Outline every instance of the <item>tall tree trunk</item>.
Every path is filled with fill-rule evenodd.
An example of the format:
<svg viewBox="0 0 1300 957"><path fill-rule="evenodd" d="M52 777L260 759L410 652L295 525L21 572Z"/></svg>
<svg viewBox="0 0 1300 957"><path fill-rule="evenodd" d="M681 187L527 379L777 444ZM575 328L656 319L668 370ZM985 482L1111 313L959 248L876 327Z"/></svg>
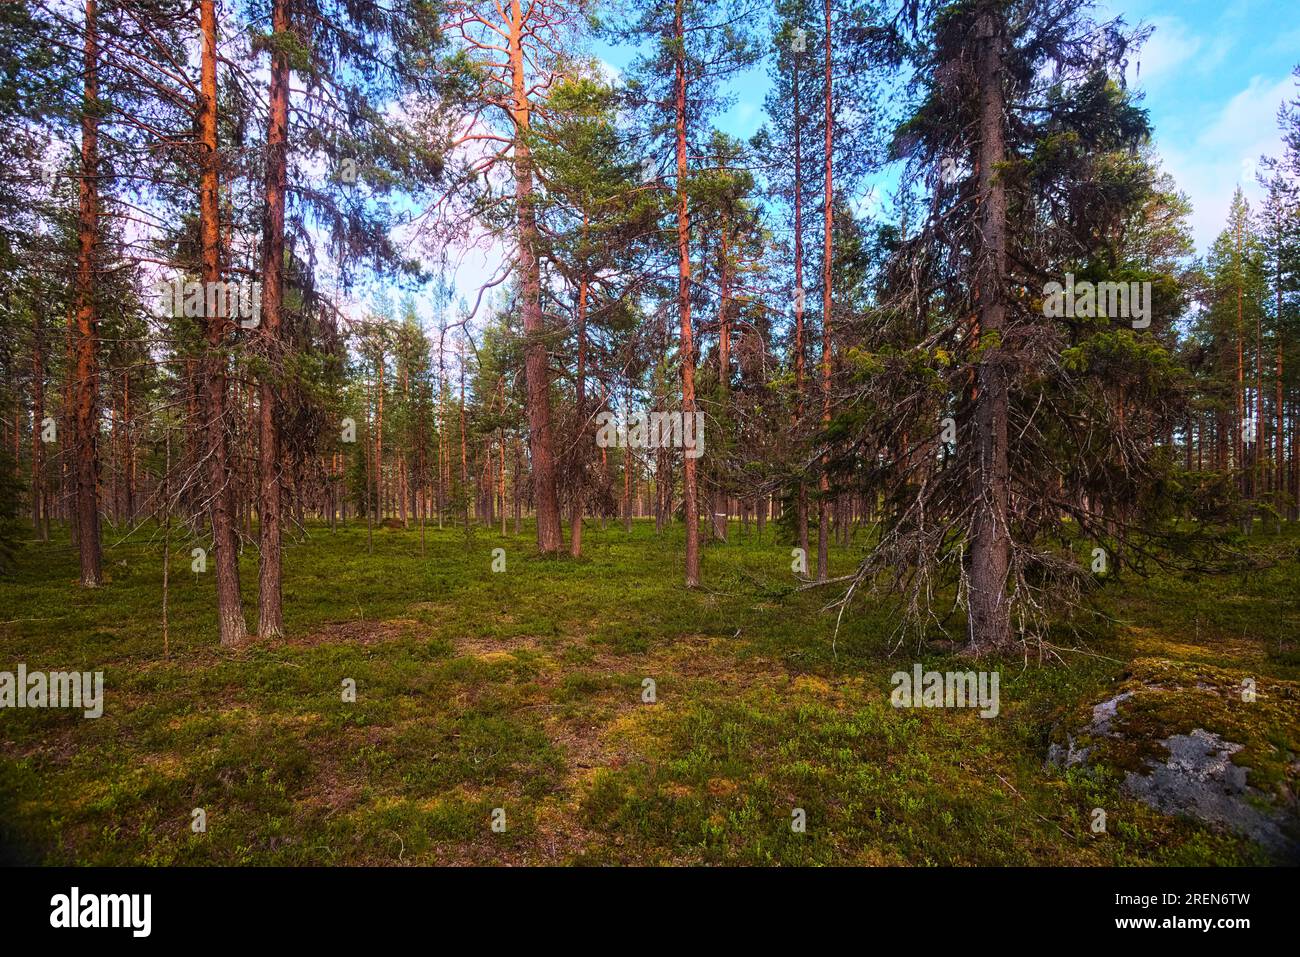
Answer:
<svg viewBox="0 0 1300 957"><path fill-rule="evenodd" d="M98 254L98 57L97 0L85 0L84 85L81 121L81 174L79 183L78 234L78 259L76 281L75 391L74 430L76 453L76 523L82 587L98 587L102 582L98 489L99 477L97 397L98 387L97 344L96 261Z"/></svg>
<svg viewBox="0 0 1300 957"><path fill-rule="evenodd" d="M978 158L981 234L976 280L979 309L980 349L973 414L977 460L973 486L976 503L970 559L970 647L975 652L1007 646L1011 641L1007 580L1010 566L1008 431L1009 400L1006 361L999 339L1004 328L1007 249L1007 201L999 167L1005 159L1003 68L1002 62L1004 35L1001 11L990 5L979 17L976 27L976 63L980 102Z"/></svg>
<svg viewBox="0 0 1300 957"><path fill-rule="evenodd" d="M1283 375L1284 369L1284 338L1279 327L1276 336L1275 385L1275 417L1276 423L1275 446L1275 507L1279 509L1279 522L1281 514L1281 504L1285 491L1285 460L1284 456L1285 428ZM1282 314L1282 294L1280 280L1277 294L1279 322Z"/></svg>
<svg viewBox="0 0 1300 957"><path fill-rule="evenodd" d="M468 532L469 524L471 494L468 479L466 422L465 359L463 347L459 350L460 370L460 384L459 425L461 448L461 497L464 513L464 526Z"/></svg>
<svg viewBox="0 0 1300 957"><path fill-rule="evenodd" d="M368 554L373 554L373 531L375 511L375 488L373 456L373 437L372 433L373 423L373 407L369 379L366 383L366 427L365 444L363 452L366 476L366 494L364 506L367 523L367 546Z"/></svg>
<svg viewBox="0 0 1300 957"><path fill-rule="evenodd" d="M435 451L435 463L437 474L437 486L435 492L435 502L439 528L443 528L444 494L444 472L449 456L449 439L447 435L447 393L445 375L444 347L446 329L444 325L440 329L438 353L438 372L439 403L437 445Z"/></svg>
<svg viewBox="0 0 1300 957"><path fill-rule="evenodd" d="M386 360L382 343L378 347L376 362L376 416L374 436L374 470L376 489L374 504L376 522L382 522L384 515L384 497L385 493L383 459L383 426L385 383L385 368Z"/></svg>
<svg viewBox="0 0 1300 957"><path fill-rule="evenodd" d="M578 460L577 479L571 515L570 554L576 558L582 555L582 528L586 493L588 457L586 410L586 381L587 347L586 313L588 294L588 280L585 270L580 280L577 307L578 345L576 385L576 420L580 431L576 439ZM584 212L583 232L585 245L586 216Z"/></svg>
<svg viewBox="0 0 1300 957"><path fill-rule="evenodd" d="M824 159L822 319L822 419L823 431L830 426L830 411L832 314L833 184L833 114L831 36L831 0L824 0L824 124L825 128ZM828 512L829 496L828 456L824 453L822 457L819 483L817 577L820 582L828 579L829 516Z"/></svg>
<svg viewBox="0 0 1300 957"><path fill-rule="evenodd" d="M724 411L726 411L725 399L729 396L730 386L731 354L731 322L733 270L729 253L730 217L725 217L721 234L721 258L719 324L719 387L724 400Z"/></svg>
<svg viewBox="0 0 1300 957"><path fill-rule="evenodd" d="M66 450L62 450L58 457L59 473L59 491L57 499L61 517L68 525L72 545L76 547L75 497L76 493L74 463L70 461ZM75 388L74 375L65 371L58 429L64 436L73 436L71 450L75 459L76 433L74 400ZM75 370L76 360L76 310L74 302L66 314L65 329L65 370L71 370Z"/></svg>
<svg viewBox="0 0 1300 957"><path fill-rule="evenodd" d="M1263 312L1262 308L1256 310L1256 334L1254 370L1255 374L1254 407L1252 417L1254 444L1252 484L1252 497L1257 498L1265 489L1268 477L1264 459L1267 447L1263 384L1264 349L1262 323Z"/></svg>
<svg viewBox="0 0 1300 957"><path fill-rule="evenodd" d="M171 550L171 506L169 486L171 470L171 436L170 423L164 425L165 433L165 466L163 474L162 506L164 510L163 527L163 572L161 618L164 656L169 656L169 593Z"/></svg>
<svg viewBox="0 0 1300 957"><path fill-rule="evenodd" d="M630 446L625 446L622 450L622 460L624 479L624 526L625 532L630 533L632 529L633 505L633 487L634 483L633 472L635 465L635 457ZM625 398L625 421L630 418L630 393Z"/></svg>
<svg viewBox="0 0 1300 957"><path fill-rule="evenodd" d="M1236 405L1236 419L1234 433L1234 445L1235 457L1233 465L1240 473L1240 486L1243 497L1249 494L1247 473L1244 466L1246 417L1245 409L1244 358L1244 276L1243 253L1243 224L1238 220L1235 230L1236 265L1237 271L1237 306L1236 339L1237 360L1235 401Z"/></svg>
<svg viewBox="0 0 1300 957"><path fill-rule="evenodd" d="M521 277L521 307L525 346L525 371L532 475L539 550L544 554L554 554L564 545L557 490L550 406L550 381L544 319L541 306L540 270L536 252L537 232L534 205L534 178L531 153L527 143L531 108L527 91L523 50L524 20L520 0L510 0L510 28L507 43L512 85L512 114L515 130L514 156L518 239L518 266Z"/></svg>
<svg viewBox="0 0 1300 957"><path fill-rule="evenodd" d="M32 350L33 406L31 482L32 490L32 516L35 535L39 541L48 541L49 535L48 516L45 487L45 466L43 432L43 421L45 417L44 391L45 377L44 343L42 331L41 311L39 307L33 310L33 341Z"/></svg>
<svg viewBox="0 0 1300 957"><path fill-rule="evenodd" d="M399 518L404 528L409 528L408 504L413 493L410 477L410 463L408 457L411 447L410 424L403 438L403 446L398 455L398 478ZM403 395L403 406L409 416L410 407L409 376L404 356L400 362L400 373Z"/></svg>
<svg viewBox="0 0 1300 957"><path fill-rule="evenodd" d="M802 430L804 411L804 330L805 292L803 284L802 206L801 103L799 92L799 51L795 51L793 73L794 125L794 252L795 284L795 412L794 433L797 442ZM800 478L796 490L796 529L798 546L806 557L809 544L806 484Z"/></svg>
<svg viewBox="0 0 1300 957"><path fill-rule="evenodd" d="M721 421L728 421L730 360L730 323L732 271L730 259L729 240L730 227L729 217L724 215L721 231L721 266L719 280L719 386L721 398ZM726 543L728 527L728 479L725 460L720 456L717 461L711 519L714 540Z"/></svg>
<svg viewBox="0 0 1300 957"><path fill-rule="evenodd" d="M516 432L513 444L514 448L513 465L512 497L513 517L513 530L515 537L521 533L521 506L520 487L522 468L522 454L521 443Z"/></svg>
<svg viewBox="0 0 1300 957"><path fill-rule="evenodd" d="M690 299L691 267L689 256L689 240L690 226L686 185L687 175L685 35L683 17L683 0L675 0L674 12L675 62L675 118L677 189L678 300L680 323L680 355L682 386L682 414L685 422L693 422L696 409L695 382L695 363ZM700 567L696 459L683 454L684 476L684 518L686 529L685 583L688 588L698 587L700 580Z"/></svg>
<svg viewBox="0 0 1300 957"><path fill-rule="evenodd" d="M211 525L215 555L218 614L222 645L241 644L247 636L241 601L235 516L225 421L226 387L224 344L227 332L227 320L219 309L206 318L207 347L203 359L203 399ZM205 284L221 282L220 254L217 108L215 0L200 0L202 42L199 123L202 164L200 178L200 230L202 245L202 273Z"/></svg>
<svg viewBox="0 0 1300 957"><path fill-rule="evenodd" d="M238 526L242 514L245 538L253 539L253 517L256 503L253 492L258 486L257 474L258 464L256 456L247 451L232 466L232 470L241 473L241 484L248 494L237 500L235 519ZM258 430L255 396L259 388L252 380L245 380L243 394L244 408L239 430L246 449L250 449ZM232 401L237 404L240 400L240 391L237 384Z"/></svg>
<svg viewBox="0 0 1300 957"><path fill-rule="evenodd" d="M110 420L109 439L109 447L111 451L111 465L106 468L109 476L105 477L105 469L101 465L101 507L106 515L111 515L113 521L122 522L124 513L123 499L122 472L123 416L120 405L120 394L113 387L113 377L111 367L102 378L107 382Z"/></svg>
<svg viewBox="0 0 1300 957"><path fill-rule="evenodd" d="M130 403L130 369L123 376L123 405L124 427L124 486L126 518L132 522L135 517L136 479L135 471L136 461Z"/></svg>
<svg viewBox="0 0 1300 957"><path fill-rule="evenodd" d="M654 450L654 477L653 481L656 535L661 535L666 525L670 524L671 518L668 507L673 479L666 449L660 442ZM666 375L660 375L659 368L666 369L668 332L667 325L667 310L662 308L658 312L656 351L659 366L654 373L655 409L666 409L667 393Z"/></svg>
<svg viewBox="0 0 1300 957"><path fill-rule="evenodd" d="M267 639L283 635L281 529L281 445L275 377L281 371L280 342L284 296L284 262L290 66L287 52L278 49L272 56L270 81L265 180L265 214L262 255L263 292L260 331L267 366L260 384L259 434L260 438L259 487L260 544L258 637ZM272 0L272 31L277 37L289 35L288 0Z"/></svg>
<svg viewBox="0 0 1300 957"><path fill-rule="evenodd" d="M622 458L624 486L622 509L624 528L625 532L631 532L632 522L631 472L633 461L630 449L624 448Z"/></svg>
<svg viewBox="0 0 1300 957"><path fill-rule="evenodd" d="M1292 395L1291 436L1289 476L1289 488L1291 492L1290 516L1293 522L1300 516L1300 471L1300 442L1297 442L1297 436L1300 431L1300 409L1296 409L1296 397L1293 389Z"/></svg>
<svg viewBox="0 0 1300 957"><path fill-rule="evenodd" d="M1280 532L1283 515L1282 505L1285 494L1285 469L1284 454L1285 432L1283 375L1284 367L1284 339L1283 332L1284 310L1283 276L1284 240L1284 218L1279 214L1277 225L1277 242L1275 272L1276 326L1274 331L1275 349L1274 419L1275 423L1274 450L1274 485L1273 506L1276 511L1278 531Z"/></svg>

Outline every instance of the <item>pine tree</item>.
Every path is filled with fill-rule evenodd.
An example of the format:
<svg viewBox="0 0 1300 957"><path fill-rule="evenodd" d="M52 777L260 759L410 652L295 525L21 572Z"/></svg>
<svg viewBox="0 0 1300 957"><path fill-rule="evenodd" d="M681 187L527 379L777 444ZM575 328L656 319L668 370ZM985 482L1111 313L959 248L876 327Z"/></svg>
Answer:
<svg viewBox="0 0 1300 957"><path fill-rule="evenodd" d="M675 196L678 344L683 417L692 421L697 411L695 330L692 319L692 211L690 205L691 155L701 155L710 117L724 104L718 90L720 81L751 64L757 53L745 25L753 21L753 4L743 0L704 4L694 0L674 0L674 4L651 7L616 31L622 39L645 44L647 49L632 66L631 98L644 113L646 127L645 146L652 161L658 151L671 152ZM685 583L689 589L700 584L699 513L696 459L683 455L684 522L686 526Z"/></svg>

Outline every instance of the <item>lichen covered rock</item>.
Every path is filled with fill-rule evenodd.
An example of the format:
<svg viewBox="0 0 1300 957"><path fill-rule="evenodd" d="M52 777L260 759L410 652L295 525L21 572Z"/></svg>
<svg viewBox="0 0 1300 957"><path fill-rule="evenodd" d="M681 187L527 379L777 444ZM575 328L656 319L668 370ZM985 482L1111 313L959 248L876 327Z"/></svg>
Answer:
<svg viewBox="0 0 1300 957"><path fill-rule="evenodd" d="M1116 694L1067 723L1068 730L1049 747L1048 762L1059 767L1104 766L1122 774L1124 792L1165 814L1186 816L1251 839L1281 861L1300 862L1300 811L1295 796L1300 775L1300 684L1221 669L1199 663L1183 663L1160 659L1139 659Z"/></svg>

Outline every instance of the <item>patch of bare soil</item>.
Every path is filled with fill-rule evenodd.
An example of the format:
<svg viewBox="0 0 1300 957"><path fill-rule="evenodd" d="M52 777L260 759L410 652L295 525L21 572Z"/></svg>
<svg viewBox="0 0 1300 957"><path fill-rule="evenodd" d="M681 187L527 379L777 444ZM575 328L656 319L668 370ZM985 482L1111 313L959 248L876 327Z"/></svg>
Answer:
<svg viewBox="0 0 1300 957"><path fill-rule="evenodd" d="M695 635L683 637L644 653L620 654L604 651L596 655L589 667L611 673L636 673L642 676L656 678L661 673L689 679L705 679L746 687L765 680L786 679L788 675L784 667L774 661L760 658L740 659L735 656L731 638Z"/></svg>
<svg viewBox="0 0 1300 957"><path fill-rule="evenodd" d="M536 649L540 644L537 638L528 636L498 637L475 635L465 635L454 639L454 644L457 655L480 657L496 654L508 654L516 651Z"/></svg>
<svg viewBox="0 0 1300 957"><path fill-rule="evenodd" d="M314 784L306 790L306 797L299 803L304 812L319 813L325 820L340 812L346 812L358 806L364 792L362 779L354 775L350 777L343 767L335 749L313 751L312 771Z"/></svg>
<svg viewBox="0 0 1300 957"><path fill-rule="evenodd" d="M391 619L387 620L353 620L331 623L311 634L290 636L278 644L289 647L312 647L330 644L370 645L408 637L421 624L413 619Z"/></svg>

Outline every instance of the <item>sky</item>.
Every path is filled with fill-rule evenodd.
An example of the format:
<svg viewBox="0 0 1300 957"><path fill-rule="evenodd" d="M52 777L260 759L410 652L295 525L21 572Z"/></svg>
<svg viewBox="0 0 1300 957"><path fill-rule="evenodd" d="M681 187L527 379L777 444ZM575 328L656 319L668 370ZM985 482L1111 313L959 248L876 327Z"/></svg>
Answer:
<svg viewBox="0 0 1300 957"><path fill-rule="evenodd" d="M1280 156L1281 144L1276 117L1282 102L1300 97L1300 87L1291 73L1300 62L1300 4L1295 0L1098 0L1097 19L1121 16L1132 27L1147 25L1155 30L1140 53L1131 59L1128 72L1130 88L1141 92L1143 106L1149 111L1157 157L1192 203L1190 222L1197 252L1203 255L1224 226L1234 189L1240 184L1255 207L1263 195L1255 179L1260 155ZM715 123L728 134L747 140L764 124L763 102L768 88L767 64L761 63L731 81L734 103ZM459 296L472 304L479 285L496 272L496 264L509 250L498 248L485 254L469 253L453 280ZM636 51L596 42L591 52L603 61L609 74L623 70L632 60Z"/></svg>
<svg viewBox="0 0 1300 957"><path fill-rule="evenodd" d="M1204 252L1224 225L1233 191L1240 182L1253 204L1262 196L1254 177L1260 155L1280 155L1281 148L1276 116L1283 101L1300 97L1292 72L1300 62L1300 4L1295 0L1113 0L1098 4L1098 19L1120 16L1131 26L1146 24L1155 31L1129 69L1129 87L1140 91L1151 118L1157 154L1194 205L1191 223L1198 252ZM732 85L737 101L717 123L725 132L746 139L763 124L763 100L768 87L765 65L739 76ZM627 65L632 52L597 44L596 54L616 68Z"/></svg>
<svg viewBox="0 0 1300 957"><path fill-rule="evenodd" d="M1281 142L1276 117L1282 102L1300 97L1300 89L1291 73L1300 62L1300 4L1295 0L1120 0L1104 6L1110 15L1122 15L1131 25L1141 21L1156 28L1139 57L1130 66L1130 86L1142 91L1154 131L1154 142L1164 167L1193 202L1191 222L1198 252L1204 253L1225 223L1233 191L1239 183L1255 207L1262 195L1254 177L1260 155L1280 156Z"/></svg>

